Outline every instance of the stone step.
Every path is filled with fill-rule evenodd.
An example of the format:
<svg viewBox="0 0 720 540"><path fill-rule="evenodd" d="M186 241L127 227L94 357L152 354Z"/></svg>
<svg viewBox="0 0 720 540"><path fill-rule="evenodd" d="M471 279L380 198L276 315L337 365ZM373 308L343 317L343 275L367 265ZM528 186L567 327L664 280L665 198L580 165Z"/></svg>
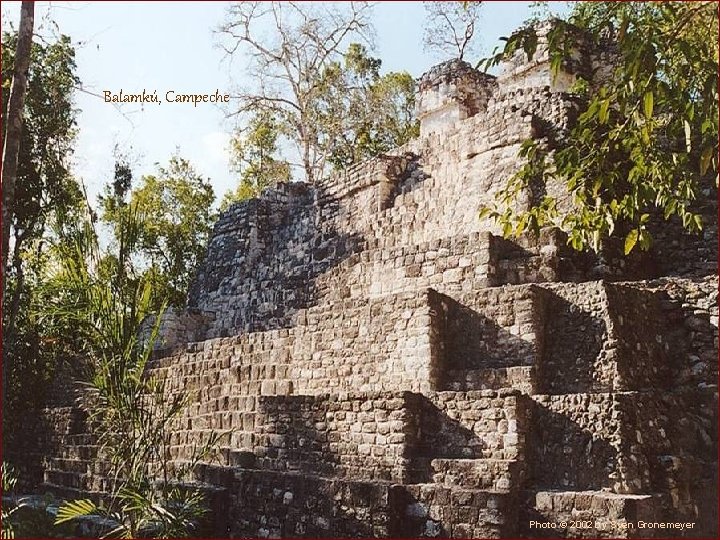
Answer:
<svg viewBox="0 0 720 540"><path fill-rule="evenodd" d="M444 375L445 379L443 386L445 390L463 391L508 388L514 388L526 394L535 394L535 368L531 366L514 366L510 367L477 369L450 369Z"/></svg>
<svg viewBox="0 0 720 540"><path fill-rule="evenodd" d="M79 459L58 457L60 458L50 458L45 470L53 471L51 470L79 473L95 474L100 475L107 475L111 466L109 462L92 459Z"/></svg>
<svg viewBox="0 0 720 540"><path fill-rule="evenodd" d="M500 492L518 488L522 483L524 462L517 460L479 459L431 459L430 465L431 476L434 483L450 486L455 486L472 489L486 489L495 490Z"/></svg>
<svg viewBox="0 0 720 540"><path fill-rule="evenodd" d="M431 289L387 295L373 299L368 298L327 301L295 313L292 328L274 331L252 332L231 338L219 338L188 345L175 356L158 357L152 364L153 372L160 376L170 375L172 389L191 388L207 394L207 399L191 408L192 429L226 429L225 419L198 418L200 414L233 411L233 415L255 408L253 400L258 394L267 395L403 389L423 392L438 389L443 369L526 366L536 364L542 351L540 319L544 292L535 285L515 285L459 294L454 299ZM254 426L227 426L252 431ZM384 338L382 344L376 340L379 334Z"/></svg>
<svg viewBox="0 0 720 540"><path fill-rule="evenodd" d="M97 441L96 437L86 432L84 433L77 433L64 435L62 438L64 444L68 445L79 446L94 446Z"/></svg>
<svg viewBox="0 0 720 540"><path fill-rule="evenodd" d="M50 469L45 471L44 478L44 483L75 489L81 491L102 491L105 486L103 480L99 477L94 476L89 474L72 471L66 471Z"/></svg>
<svg viewBox="0 0 720 540"><path fill-rule="evenodd" d="M100 492L105 491L107 487L107 483L105 479L99 476L87 473L70 472L55 470L47 470L45 473L45 481L52 484L66 487L76 489L83 492Z"/></svg>
<svg viewBox="0 0 720 540"><path fill-rule="evenodd" d="M93 463L91 460L58 457L56 458L50 458L46 467L46 471L60 471L72 473L86 473L91 468Z"/></svg>
<svg viewBox="0 0 720 540"><path fill-rule="evenodd" d="M46 479L41 485L41 490L50 492L62 499L73 499L82 498L86 496L85 492L77 488L69 487L62 484L57 484L50 481Z"/></svg>
<svg viewBox="0 0 720 540"><path fill-rule="evenodd" d="M439 240L434 240L416 244L387 245L387 238L369 239L363 250L348 257L319 277L317 286L328 301L348 299L377 298L387 294L394 294L432 287L442 292L452 292L467 291L492 285L488 278L491 240L489 234L473 233Z"/></svg>
<svg viewBox="0 0 720 540"><path fill-rule="evenodd" d="M391 495L391 504L394 508L395 513L391 521L391 535L409 537L496 538L513 537L517 530L517 519L518 501L516 493L487 489L476 489L432 483L394 486Z"/></svg>
<svg viewBox="0 0 720 540"><path fill-rule="evenodd" d="M408 243L408 239L394 238L395 242L388 244L389 238L381 233L383 218L381 218L377 238L368 239L357 252L342 260L319 278L318 285L328 299L375 297L385 294L414 290L428 286L447 293L511 284L521 284L557 281L559 277L557 265L559 259L558 248L541 250L547 243L560 248L565 244L558 229L543 230L543 240L539 242L528 237L516 242L500 238L487 232L475 232L417 243Z"/></svg>
<svg viewBox="0 0 720 540"><path fill-rule="evenodd" d="M629 538L672 537L692 535L692 529L651 528L646 525L665 521L662 508L667 502L667 495L657 494L645 494L635 495L614 493L607 491L538 491L526 493L525 517L521 516L520 522L523 528L519 531L529 537L608 538ZM675 521L685 521L678 517Z"/></svg>
<svg viewBox="0 0 720 540"><path fill-rule="evenodd" d="M63 459L78 460L76 459L85 460L93 460L97 455L101 446L89 444L77 444L67 443L59 452L59 457ZM88 435L88 440L92 440L92 436Z"/></svg>
<svg viewBox="0 0 720 540"><path fill-rule="evenodd" d="M444 391L426 394L423 399L422 415L419 420L420 430L420 437L417 442L417 456L428 459L483 459L506 460L523 459L525 452L525 436L527 432L524 396L518 390L507 388L498 390Z"/></svg>

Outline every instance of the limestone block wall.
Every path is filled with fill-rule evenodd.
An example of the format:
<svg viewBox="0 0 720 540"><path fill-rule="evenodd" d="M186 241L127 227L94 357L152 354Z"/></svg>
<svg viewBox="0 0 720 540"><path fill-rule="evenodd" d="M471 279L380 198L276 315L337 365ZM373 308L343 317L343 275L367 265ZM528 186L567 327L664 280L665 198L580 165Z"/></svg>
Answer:
<svg viewBox="0 0 720 540"><path fill-rule="evenodd" d="M233 429L218 458L224 466L372 481L434 482L435 487L424 492L409 491L430 502L458 479L490 487L533 486L535 490L612 490L617 493L644 493L677 488L677 507L688 515L698 503L699 492L682 479L707 478L700 473L706 465L696 456L710 456L716 436L709 427L715 409L711 400L699 417L676 418L677 411L698 410L694 393L682 401L641 392L616 392L660 381L648 368L647 360L679 370L664 353L664 333L656 310L673 315L673 325L692 330L678 343L681 350L693 351L718 337L711 323L717 315L714 278L610 284L602 282L509 286L450 296L431 292L415 295L404 293L362 303L350 301L326 311L323 306L301 311L296 327L195 343L153 362L156 374L169 377L171 388L189 390L194 398L180 427L174 431L173 457L182 461L189 456L188 450L215 430ZM332 368L309 367L316 346L322 352L315 361L334 355L332 344L352 338L342 330L348 320L370 325L368 332L390 336L410 336L413 324L396 326L404 309L421 306L422 334L432 336L427 354L440 375L435 382L418 372L407 379L407 389L418 389L417 380L424 380L423 395L399 400L403 406L396 410L388 397L342 393L366 384L375 391L384 390L382 381L401 388L401 373L384 373L381 359L393 351L373 348L375 363L360 362L383 374L375 380L355 371L358 357L338 352ZM515 395L491 391L437 392L454 358L468 358L464 371L530 367L531 394L553 389L556 395L535 395L527 405ZM61 440L70 450L45 477L50 483L95 491L104 486L100 469L93 465L94 442L80 433ZM642 324L657 322L640 333L619 324L622 317L636 317ZM468 318L491 322L501 333L479 331L465 325ZM403 419L386 434L376 418L394 413ZM397 357L405 370L414 351L411 347ZM435 527L433 518L417 518L419 527ZM351 381L347 386L328 387L332 379ZM338 408L358 415L337 419ZM562 392L562 384L579 389L575 395ZM643 370L631 371L636 358ZM461 461L493 460L484 465ZM531 464L525 483L525 463ZM690 441L709 441L699 447ZM587 372L584 379L572 378ZM75 430L84 431L80 421Z"/></svg>
<svg viewBox="0 0 720 540"><path fill-rule="evenodd" d="M688 233L683 230L681 220L674 215L668 222L656 215L651 223L654 240L653 245L653 253L657 276L676 275L691 277L712 274L717 274L718 248L718 202L716 189L713 185L714 179L706 178L700 187L697 200L693 206L693 211L701 215L703 226L702 232L698 234Z"/></svg>
<svg viewBox="0 0 720 540"><path fill-rule="evenodd" d="M533 421L544 427L534 431L534 437L528 444L531 483L542 489L593 490L608 488L617 493L644 493L648 486L646 463L640 461L641 452L630 452L632 443L625 437L626 430L635 431L631 423L634 394L594 393L590 394L536 395L531 413Z"/></svg>
<svg viewBox="0 0 720 540"><path fill-rule="evenodd" d="M534 286L524 286L481 290L451 296L441 295L442 318L440 324L440 340L444 345L441 353L439 387L447 390L515 388L530 392L535 386L535 371L542 362L544 331L544 290Z"/></svg>
<svg viewBox="0 0 720 540"><path fill-rule="evenodd" d="M717 276L707 276L703 278L663 278L646 282L630 282L618 283L608 290L611 294L614 304L613 318L618 329L619 344L623 349L622 354L633 361L627 365L626 377L636 382L632 389L653 387L676 388L690 387L705 388L716 385L718 360ZM644 386L637 385L644 380Z"/></svg>
<svg viewBox="0 0 720 540"><path fill-rule="evenodd" d="M478 220L479 205L492 203L501 186L496 178L508 178L518 167L517 153L524 140L542 135L543 126L552 126L558 130L564 129L572 120L576 105L572 97L538 89L508 93L499 91L488 99L487 109L462 122L451 132L430 135L411 142L397 151L410 151L418 156L417 168L403 184L393 206L380 219L374 235L381 237L393 237L403 244L416 244L427 240L484 231L498 232L490 220ZM520 203L527 204L530 196Z"/></svg>
<svg viewBox="0 0 720 540"><path fill-rule="evenodd" d="M419 94L416 104L416 114L420 122L420 131L422 136L434 132L448 131L458 122L474 115L485 107L489 96L496 89L495 77L477 71L467 63L460 60L453 60L434 67L419 80Z"/></svg>
<svg viewBox="0 0 720 540"><path fill-rule="evenodd" d="M200 341L204 338L206 329L214 317L214 314L194 309L177 310L169 307L162 315L155 339L154 349L163 349L181 346L188 342ZM142 341L150 339L157 320L155 316L149 316L143 323L140 332Z"/></svg>
<svg viewBox="0 0 720 540"><path fill-rule="evenodd" d="M676 384L702 388L715 385L718 379L718 276L712 275L704 278L684 279L668 279L651 282L648 286L661 294L662 317L668 321L668 337L673 357L677 363Z"/></svg>
<svg viewBox="0 0 720 540"><path fill-rule="evenodd" d="M717 418L718 396L716 387L695 391L684 390L671 393L646 393L634 402L628 413L631 417L636 431L627 433L626 437L631 443L630 449L639 455L638 459L647 463L647 473L648 491L668 493L665 510L691 522L708 522L717 517L717 479Z"/></svg>
<svg viewBox="0 0 720 540"><path fill-rule="evenodd" d="M36 414L29 415L25 423L23 437L18 437L4 458L13 464L17 471L19 482L23 487L35 485L42 482L47 463L54 458L60 457L62 448L66 445L70 445L73 437L86 432L85 414L75 406L56 406L43 409Z"/></svg>
<svg viewBox="0 0 720 540"><path fill-rule="evenodd" d="M418 449L418 457L429 456L439 458L486 458L496 460L506 460L523 459L525 448L524 438L527 427L525 402L518 392L500 392L489 390L462 392L436 392L425 394L422 403L421 421L417 423L421 431L421 445Z"/></svg>
<svg viewBox="0 0 720 540"><path fill-rule="evenodd" d="M537 526L530 527L529 523L577 523L578 527L569 527L562 532L562 537L573 538L637 538L662 537L652 530L634 528L639 522L650 523L662 522L663 514L658 499L650 495L621 495L605 491L562 491L554 490L537 492L531 496L526 507L532 509L522 513L523 531L528 537L543 538L559 537L558 529L543 529Z"/></svg>
<svg viewBox="0 0 720 540"><path fill-rule="evenodd" d="M496 178L508 178L518 166L517 155L520 144L529 137L541 137L551 128L556 136L571 125L577 106L573 96L541 89L521 89L511 92L497 90L488 97L485 108L444 135L432 134L412 142L390 155L363 163L310 187L302 184L279 185L257 199L234 206L218 223L209 247L206 268L200 271L189 302L209 317L204 331L187 337L213 337L290 326L294 311L322 303L330 295L332 299L374 296L432 286L440 291L441 282L464 288L513 283L564 279L579 280L596 270L598 278L612 266L622 275L643 275L606 259L604 268L594 269L586 257L568 253L561 238L546 237L541 243L512 246L512 242L493 240L486 231L497 232L491 223L478 220L478 207L493 200L500 185ZM519 205L528 206L535 196L529 192ZM560 194L560 186L547 186L548 193Z"/></svg>
<svg viewBox="0 0 720 540"><path fill-rule="evenodd" d="M414 446L417 429L417 400L411 393L354 393L346 395L328 395L270 396L260 398L258 405L259 416L256 427L257 437L254 451L257 456L256 466L265 469L297 471L316 475L361 480L384 480L402 483L408 478L409 457Z"/></svg>
<svg viewBox="0 0 720 540"><path fill-rule="evenodd" d="M392 510L390 536L407 538L428 537L479 538L502 538L513 537L518 534L518 498L516 494L498 490L475 490L439 484L413 484L404 486L392 486L390 493Z"/></svg>
<svg viewBox="0 0 720 540"><path fill-rule="evenodd" d="M251 537L383 537L390 536L391 520L390 484L346 481L297 474L268 471L244 470L235 475L229 485L227 498L228 528L225 535L236 538Z"/></svg>
<svg viewBox="0 0 720 540"><path fill-rule="evenodd" d="M692 380L694 385L713 385L717 371L717 331L716 279L708 277L701 279L665 279L647 282L629 282L611 283L600 281L573 285L559 284L543 285L546 316L544 320L544 347L537 373L538 393L630 391L664 388L669 389Z"/></svg>
<svg viewBox="0 0 720 540"><path fill-rule="evenodd" d="M463 488L461 484L415 484L423 479L415 469L431 458L438 468L459 461L452 456L477 454L494 455L496 459L481 460L485 465L482 482L492 482L498 464L514 463L514 457L522 459L523 441L521 433L527 426L522 396L517 393L484 391L463 393L443 392L428 394L361 394L334 396L298 396L267 400L274 417L288 415L287 422L271 423L276 438L277 427L303 430L297 439L284 432L288 444L278 441L270 447L300 467L294 471L245 469L224 481L215 474L202 478L226 485L229 491L230 529L235 535L281 535L310 534L325 536L337 534L372 534L380 536L406 536L417 530L419 534L445 534L494 536L514 530L513 516L517 513L517 493L504 489L493 491ZM389 436L404 446L400 460L403 483L391 476L391 484L376 478L371 482L353 481L343 471L366 475L388 470L390 456L376 451L395 448L395 444L378 444L378 431L390 429ZM337 466L338 453L327 454L319 449L363 447L361 455L367 465L354 469ZM332 465L333 482L311 474ZM333 432L340 438L365 440L369 442L334 442ZM498 423L503 435L498 439L493 423ZM308 447L299 453L292 441ZM313 449L330 462L311 455ZM355 450L341 457L359 457ZM333 430L344 423L351 429ZM294 428L290 419L291 412L293 419L300 420ZM316 432L310 436L305 429Z"/></svg>
<svg viewBox="0 0 720 540"><path fill-rule="evenodd" d="M667 340L667 323L663 319L659 296L647 290L621 284L609 284L604 288L608 301L608 310L617 344L616 356L621 360L618 365L617 380L613 388L627 390L640 390L671 387L673 371L671 360L671 345Z"/></svg>
<svg viewBox="0 0 720 540"><path fill-rule="evenodd" d="M617 493L655 493L671 489L675 502L674 507L685 514L692 510L684 507L690 500L699 500L688 495L690 484L698 482L708 487L716 470L711 457L717 448L712 412L717 400L717 391L710 389L701 394L658 392L632 392L560 395L556 396L534 395L530 416L542 429L534 430L528 445L531 483L542 489L585 490L608 488ZM695 413L687 416L685 407L691 407Z"/></svg>
<svg viewBox="0 0 720 540"><path fill-rule="evenodd" d="M441 139L434 135L413 142L389 156L372 160L311 187L300 184L279 185L256 199L233 206L218 222L209 246L205 268L200 271L190 296L189 305L207 313L206 338L289 326L294 311L321 303L330 291L337 295L334 279L344 281L342 288L350 297L411 290L426 286L414 278L432 278L430 285L438 285L438 266L450 271L441 279L456 285L470 277L480 286L491 284L482 248L467 258L480 232L488 228L477 216L481 203L490 202L499 185L494 179L508 176L517 166L516 154L522 141L533 135L535 117L562 128L567 122L567 113L575 104L565 95L525 91L489 98L486 111L478 113ZM425 257L442 246L444 252L435 264ZM409 254L422 260L410 263Z"/></svg>
<svg viewBox="0 0 720 540"><path fill-rule="evenodd" d="M490 234L473 233L468 235L458 236L424 242L416 245L397 245L391 237L373 239L365 244L366 249L349 257L318 279L318 289L326 291L328 300L340 300L344 298L376 298L390 294L413 291L430 287L441 292L455 292L488 286L491 280L492 267L490 247Z"/></svg>
<svg viewBox="0 0 720 540"><path fill-rule="evenodd" d="M291 377L295 380L298 393L320 393L332 390L378 391L395 389L426 390L433 388L436 380L437 342L434 338L437 312L434 308L434 292L427 290L413 293L401 293L367 301L346 300L341 303L320 305L298 313L297 319L301 324L294 329L295 343L292 353ZM359 356L357 351L368 351L368 355Z"/></svg>
<svg viewBox="0 0 720 540"><path fill-rule="evenodd" d="M525 287L517 291L484 291L459 297L474 309L474 326L459 327L453 310L464 309L435 292L403 293L365 302L350 301L298 311L295 328L247 334L232 338L219 338L189 345L181 350L161 352L166 355L153 361L151 368L159 377L168 377L170 391L188 391L195 397L188 410L187 427L177 431L177 457L184 458L194 439L211 429L233 429L231 447L250 448L255 444L257 401L260 395L323 394L328 392L408 390L428 392L441 385L440 375L459 363L459 358L474 352L476 359L530 365L537 351L533 320L535 289ZM484 335L475 334L476 342L460 341L459 336L470 330L476 333L482 320ZM459 342L448 348L443 346L456 336ZM369 351L369 355L357 356L357 350Z"/></svg>
<svg viewBox="0 0 720 540"><path fill-rule="evenodd" d="M569 27L565 30L571 37L574 46L569 58L565 59L557 73L553 75L550 64L549 45L553 34L563 22L551 19L536 26L537 45L533 55L529 58L522 48L501 65L501 74L498 78L498 83L508 89L514 89L528 87L547 87L555 91L568 91L576 81L578 77L582 77L586 80L592 80L594 58L600 51L594 51L584 34Z"/></svg>
<svg viewBox="0 0 720 540"><path fill-rule="evenodd" d="M264 197L233 206L218 222L209 245L206 265L199 273L188 300L189 305L214 315L206 330L204 338L233 335L241 331L264 330L289 326L294 310L307 305L314 277L328 268L333 262L331 255L353 250L353 239L324 225L317 207L312 204L314 194L303 184L287 184L267 191Z"/></svg>
<svg viewBox="0 0 720 540"><path fill-rule="evenodd" d="M539 393L604 392L634 388L636 380L626 386L623 374L635 361L634 354L627 356L627 350L619 351L617 330L610 312L617 306L609 304L608 289L611 285L605 282L597 281L570 286L562 285L551 285L547 286L546 305L547 313L552 315L545 318L545 347L542 364L538 373L538 389Z"/></svg>

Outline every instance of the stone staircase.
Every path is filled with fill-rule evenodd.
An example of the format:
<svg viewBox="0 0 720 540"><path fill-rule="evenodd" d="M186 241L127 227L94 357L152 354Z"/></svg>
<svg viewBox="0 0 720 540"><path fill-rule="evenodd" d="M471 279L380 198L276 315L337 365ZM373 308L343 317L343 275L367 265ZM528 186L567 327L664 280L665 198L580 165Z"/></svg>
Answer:
<svg viewBox="0 0 720 540"><path fill-rule="evenodd" d="M498 368L458 369L448 370L445 376L444 387L448 390L463 391L508 388L515 388L526 394L534 394L535 383L534 366L515 366Z"/></svg>
<svg viewBox="0 0 720 540"><path fill-rule="evenodd" d="M331 301L300 314L305 323L293 330L270 331L188 345L183 352L182 377L173 379L177 356L156 359L152 369L171 378L174 385L200 389L199 400L191 405L171 454L180 461L185 460L187 443L209 429L236 429L219 455L220 464L199 470L197 480L239 494L250 479L270 498L275 488L260 481L270 473L353 483L358 489L387 488L383 535L477 537L537 536L624 537L638 534L623 525L680 509L684 520L692 517L698 496L682 479L703 476L714 463L699 447L710 448L716 434L688 431L684 438L699 440L687 455L676 455L667 441L672 423L672 396L651 387L664 381L663 369L640 371L623 362L642 363L665 358L666 347L655 339L662 329L648 326L645 334L630 333L620 321L642 308L657 320L654 296L624 290L625 286L594 282L568 285L509 285L450 296L430 290L419 294L397 293L366 301ZM68 433L61 438L62 452L46 461L45 487L73 497L108 489L104 467L96 461L98 448L88 434ZM407 309L401 328L419 324L412 340L396 348L378 349L375 356L346 364L354 339L364 335L376 343L379 330L390 343L403 344L394 336L399 319L383 317ZM429 374L424 387L409 387L405 393L378 394L352 390L353 385L382 385L382 377L408 371L408 383L416 381L419 368ZM545 529L560 517L594 523L589 529L559 532ZM249 519L236 516L234 534L256 534L261 513ZM575 393L558 393L559 382L548 378L548 369L568 377L564 386ZM347 322L361 320L359 312L377 315L370 326L349 327ZM316 357L319 347L304 349L318 335L333 345ZM577 352L576 358L547 357L561 348ZM336 365L349 369L347 379L337 379L330 370ZM638 301L621 308L616 301L620 293ZM709 387L706 413L711 416L714 391ZM406 357L419 344L428 348L422 354ZM683 420L686 430L706 423ZM299 381L307 373L304 383L284 387L284 381ZM557 316L552 323L546 319L547 308ZM290 534L281 523L271 530ZM330 388L327 380L343 383ZM299 490L293 479L292 496ZM657 456L648 452L657 445Z"/></svg>

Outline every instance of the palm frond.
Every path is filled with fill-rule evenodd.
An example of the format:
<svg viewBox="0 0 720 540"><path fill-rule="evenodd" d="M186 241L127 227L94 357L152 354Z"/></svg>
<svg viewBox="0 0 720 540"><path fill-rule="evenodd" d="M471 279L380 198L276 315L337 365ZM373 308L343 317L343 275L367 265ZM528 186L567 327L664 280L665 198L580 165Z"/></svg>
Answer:
<svg viewBox="0 0 720 540"><path fill-rule="evenodd" d="M56 525L71 521L81 517L90 515L97 514L99 510L97 506L93 502L88 499L83 499L81 500L69 501L62 504L58 509L55 521Z"/></svg>

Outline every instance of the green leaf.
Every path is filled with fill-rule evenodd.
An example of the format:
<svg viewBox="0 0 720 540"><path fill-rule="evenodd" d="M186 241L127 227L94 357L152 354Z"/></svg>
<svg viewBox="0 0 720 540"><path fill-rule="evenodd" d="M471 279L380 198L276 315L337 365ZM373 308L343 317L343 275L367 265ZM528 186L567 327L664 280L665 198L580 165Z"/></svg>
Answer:
<svg viewBox="0 0 720 540"><path fill-rule="evenodd" d="M689 154L691 151L691 127L688 121L686 120L684 121L684 125L686 144L686 149Z"/></svg>
<svg viewBox="0 0 720 540"><path fill-rule="evenodd" d="M507 222L503 225L503 237L508 238L511 236L513 228L511 223Z"/></svg>
<svg viewBox="0 0 720 540"><path fill-rule="evenodd" d="M555 81L560 71L562 61L562 57L559 55L554 55L550 63L552 80Z"/></svg>
<svg viewBox="0 0 720 540"><path fill-rule="evenodd" d="M652 117L653 111L654 98L652 92L647 92L644 96L643 103L644 113L646 118L649 119Z"/></svg>
<svg viewBox="0 0 720 540"><path fill-rule="evenodd" d="M693 220L696 227L698 231L702 231L703 227L702 218L701 216L697 214L693 216Z"/></svg>
<svg viewBox="0 0 720 540"><path fill-rule="evenodd" d="M688 227L691 222L692 218L692 214L689 213L683 210L682 217L682 219L683 227L688 228Z"/></svg>
<svg viewBox="0 0 720 540"><path fill-rule="evenodd" d="M639 236L639 243L641 250L647 251L651 247L652 243L652 237L649 232L645 230L641 230Z"/></svg>
<svg viewBox="0 0 720 540"><path fill-rule="evenodd" d="M651 141L650 140L650 136L649 131L647 125L643 125L640 131L641 136L642 140L645 145L649 145Z"/></svg>
<svg viewBox="0 0 720 540"><path fill-rule="evenodd" d="M609 116L609 100L606 99L602 101L601 100L598 115L598 120L603 124L607 123Z"/></svg>
<svg viewBox="0 0 720 540"><path fill-rule="evenodd" d="M479 216L478 216L481 220L486 218L491 214L492 210L489 206L485 206L481 208L479 212Z"/></svg>
<svg viewBox="0 0 720 540"><path fill-rule="evenodd" d="M671 200L665 207L664 212L664 219L667 220L670 216L670 215L674 213L677 207L677 203L675 200Z"/></svg>
<svg viewBox="0 0 720 540"><path fill-rule="evenodd" d="M700 162L700 174L704 176L708 169L712 159L715 150L711 147L706 147L703 151L701 155Z"/></svg>
<svg viewBox="0 0 720 540"><path fill-rule="evenodd" d="M571 237L570 241L572 246L576 251L580 251L583 249L584 245L582 238L578 235Z"/></svg>
<svg viewBox="0 0 720 540"><path fill-rule="evenodd" d="M624 246L624 254L627 255L630 253L637 243L639 232L636 228L626 235Z"/></svg>
<svg viewBox="0 0 720 540"><path fill-rule="evenodd" d="M83 500L69 501L61 505L58 509L55 522L53 523L56 525L76 519L80 517L90 515L96 513L98 509L96 505L91 501L87 499L81 499Z"/></svg>

